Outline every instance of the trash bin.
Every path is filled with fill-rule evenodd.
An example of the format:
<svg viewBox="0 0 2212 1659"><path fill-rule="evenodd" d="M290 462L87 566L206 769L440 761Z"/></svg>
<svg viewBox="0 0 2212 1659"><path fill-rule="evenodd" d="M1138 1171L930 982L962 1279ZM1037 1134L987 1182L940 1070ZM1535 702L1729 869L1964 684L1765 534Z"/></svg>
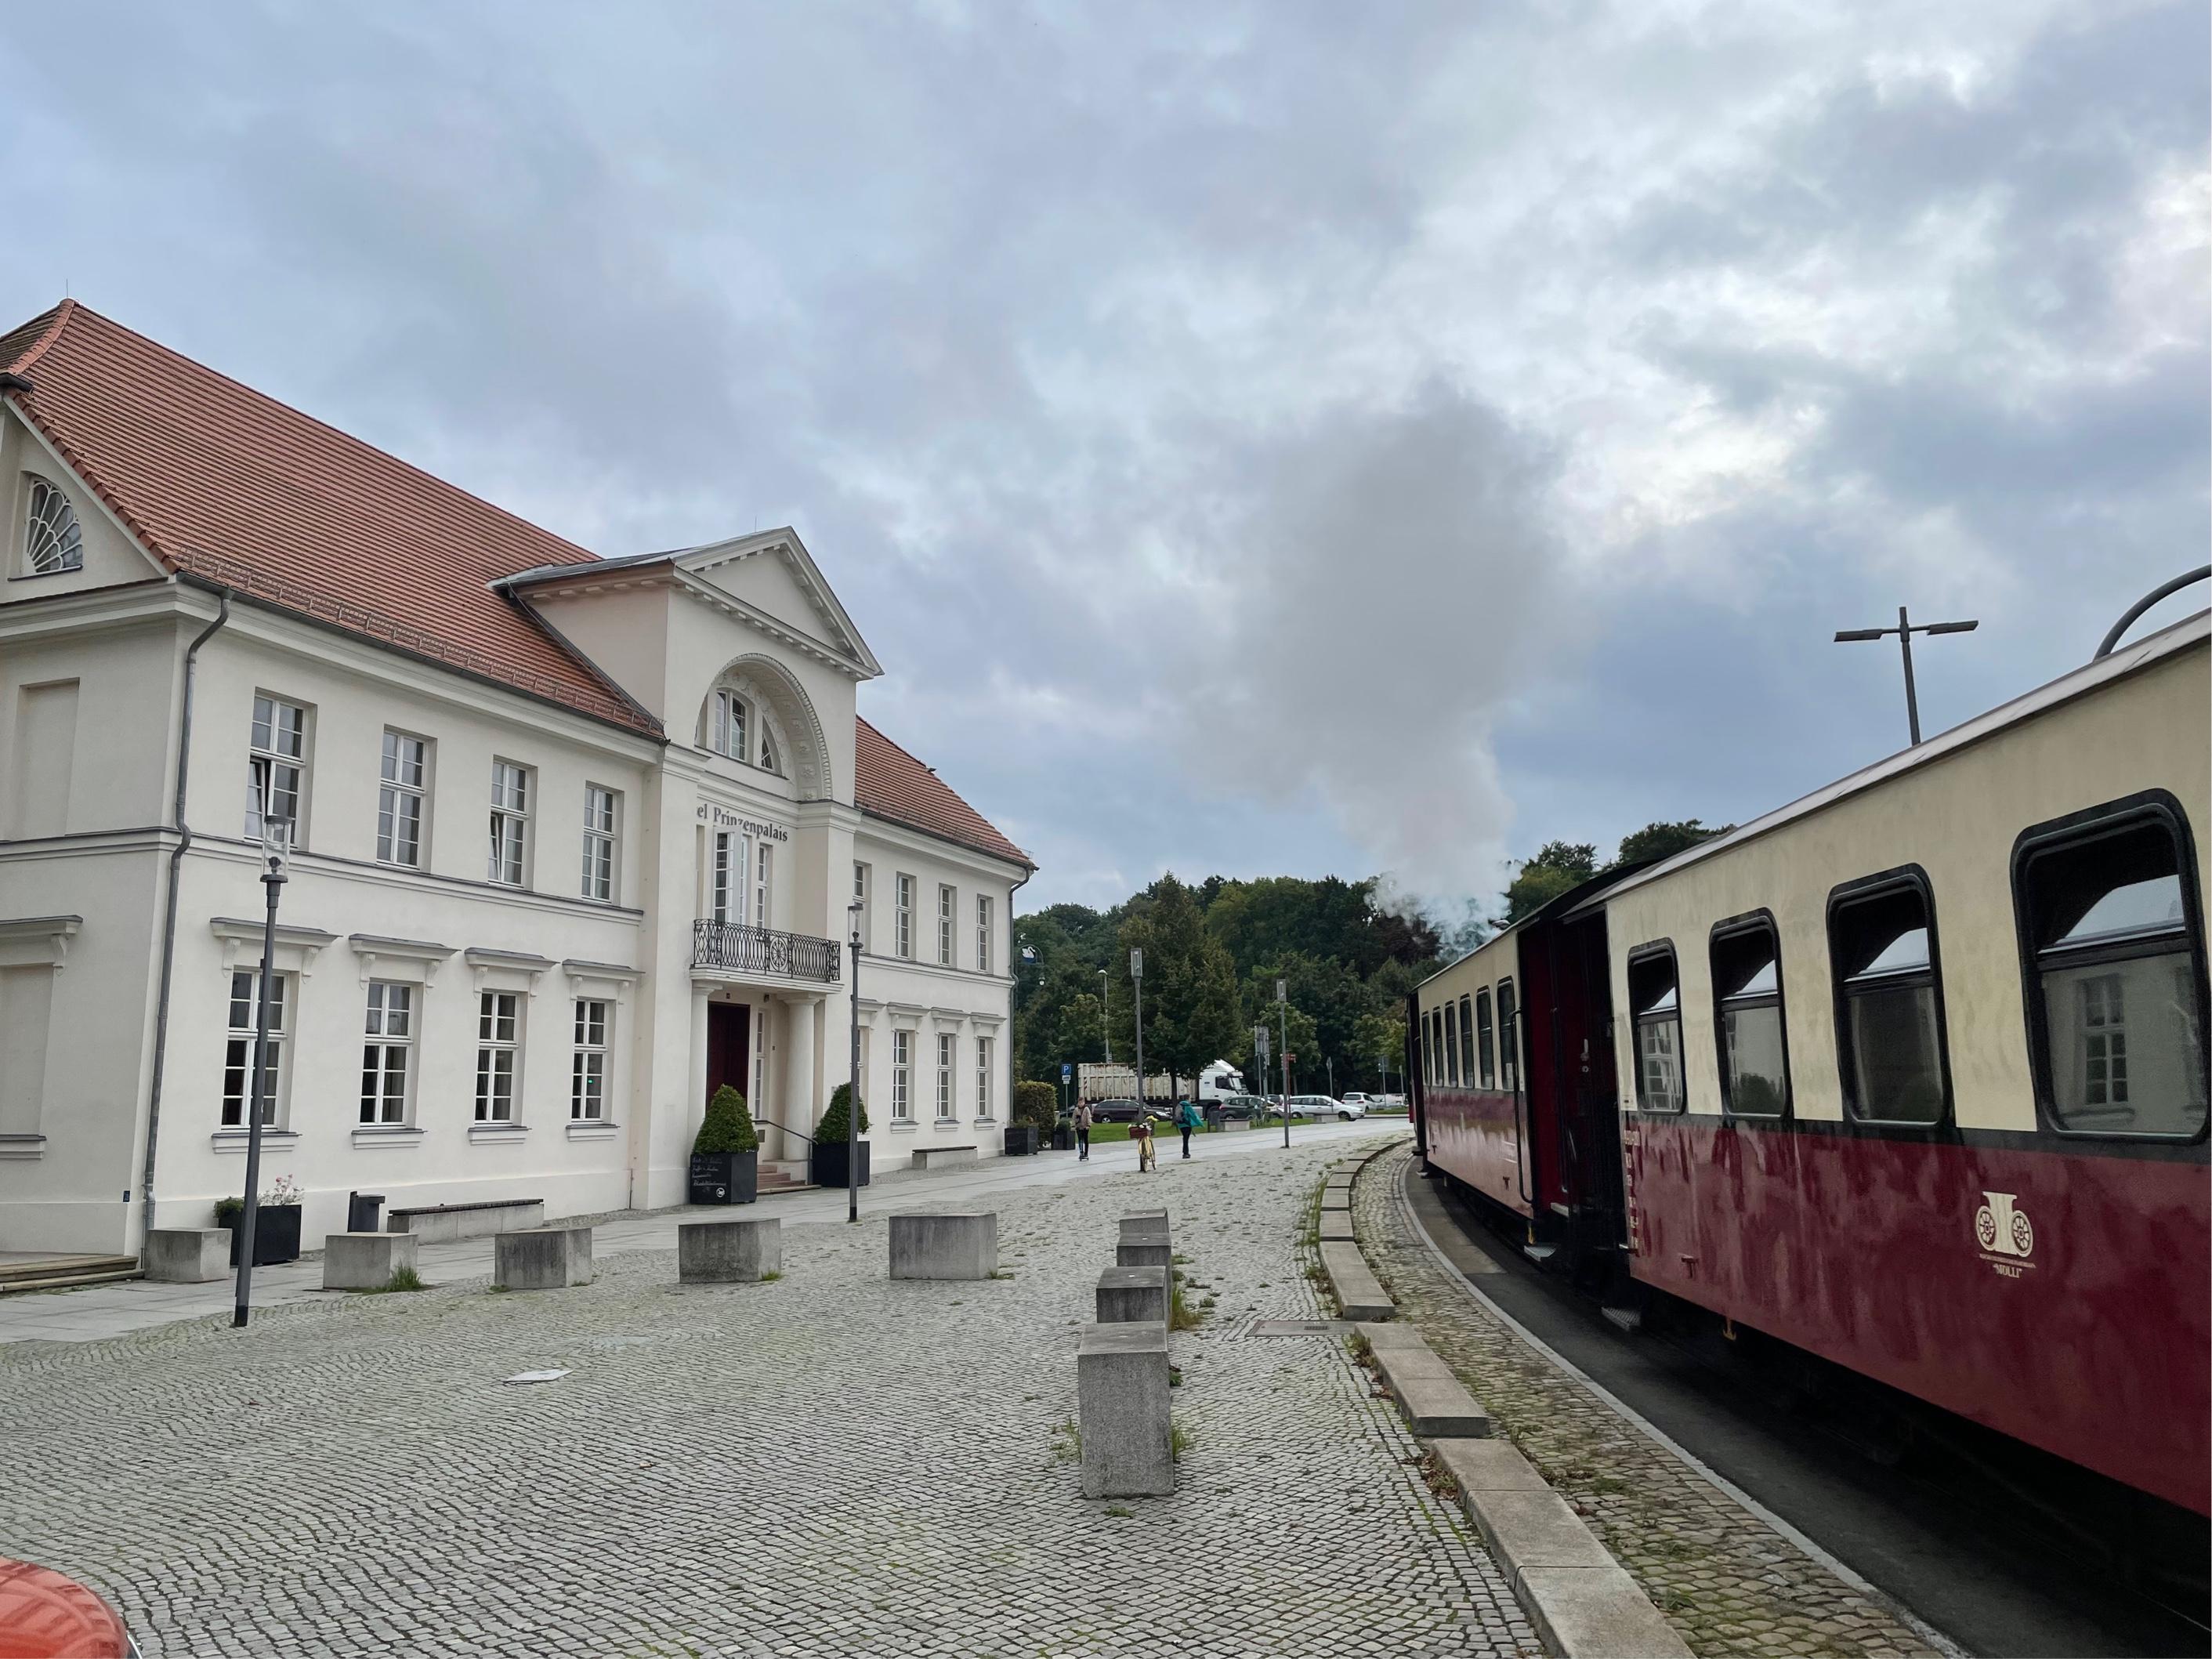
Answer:
<svg viewBox="0 0 2212 1659"><path fill-rule="evenodd" d="M380 1211L385 1200L384 1195L349 1192L348 1200L347 1228L348 1232L375 1232L381 1230Z"/></svg>

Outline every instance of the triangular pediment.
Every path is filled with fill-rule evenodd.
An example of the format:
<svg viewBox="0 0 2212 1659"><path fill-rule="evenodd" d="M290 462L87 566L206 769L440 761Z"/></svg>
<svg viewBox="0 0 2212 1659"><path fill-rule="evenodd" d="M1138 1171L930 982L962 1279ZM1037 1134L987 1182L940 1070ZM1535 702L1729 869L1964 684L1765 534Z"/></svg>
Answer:
<svg viewBox="0 0 2212 1659"><path fill-rule="evenodd" d="M776 624L834 658L859 678L879 677L882 668L796 532L786 527L699 547L673 556L672 562L700 596L726 603L750 621Z"/></svg>

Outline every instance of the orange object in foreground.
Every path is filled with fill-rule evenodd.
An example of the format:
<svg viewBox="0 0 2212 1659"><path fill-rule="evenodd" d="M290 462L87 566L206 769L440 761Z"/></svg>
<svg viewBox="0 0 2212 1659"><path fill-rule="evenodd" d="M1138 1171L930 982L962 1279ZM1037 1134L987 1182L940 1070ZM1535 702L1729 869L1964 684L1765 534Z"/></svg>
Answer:
<svg viewBox="0 0 2212 1659"><path fill-rule="evenodd" d="M57 1571L32 1564L0 1559L0 1659L131 1659L137 1652L119 1617L96 1592Z"/></svg>

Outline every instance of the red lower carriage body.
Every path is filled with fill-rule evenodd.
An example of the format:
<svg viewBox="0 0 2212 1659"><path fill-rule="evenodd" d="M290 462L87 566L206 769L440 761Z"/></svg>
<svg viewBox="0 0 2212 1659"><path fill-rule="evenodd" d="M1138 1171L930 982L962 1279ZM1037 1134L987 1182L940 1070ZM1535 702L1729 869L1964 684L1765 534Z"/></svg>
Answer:
<svg viewBox="0 0 2212 1659"><path fill-rule="evenodd" d="M1520 1121L1527 1105L1510 1094L1492 1091L1455 1090L1431 1085L1423 1091L1420 1105L1425 1158L1478 1194L1523 1218L1534 1218L1534 1176L1522 1158L1526 1140Z"/></svg>
<svg viewBox="0 0 2212 1659"><path fill-rule="evenodd" d="M2203 1162L2098 1155L2018 1136L1914 1140L1853 1134L1814 1123L1750 1129L1710 1116L1632 1114L1626 1123L1628 1208L1635 1279L2197 1513L2212 1511L2212 1193Z"/></svg>

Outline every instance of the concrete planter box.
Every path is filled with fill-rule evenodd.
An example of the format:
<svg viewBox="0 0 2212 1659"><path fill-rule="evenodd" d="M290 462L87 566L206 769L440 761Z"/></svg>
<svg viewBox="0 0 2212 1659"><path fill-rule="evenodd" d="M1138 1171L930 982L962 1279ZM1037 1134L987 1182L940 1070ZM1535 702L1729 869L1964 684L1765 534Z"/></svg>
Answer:
<svg viewBox="0 0 2212 1659"><path fill-rule="evenodd" d="M566 1227L556 1226L498 1234L495 1242L495 1285L510 1291L556 1289L588 1284L592 1277L592 1230L587 1226Z"/></svg>
<svg viewBox="0 0 2212 1659"><path fill-rule="evenodd" d="M1176 1489L1170 1409L1170 1378L1166 1326L1155 1322L1087 1325L1083 1329L1078 1355L1078 1412L1082 1440L1082 1492L1090 1498L1172 1494Z"/></svg>
<svg viewBox="0 0 2212 1659"><path fill-rule="evenodd" d="M1097 1282L1095 1294L1097 1322L1103 1325L1133 1322L1167 1322L1171 1307L1167 1269L1157 1267L1117 1267L1103 1270Z"/></svg>
<svg viewBox="0 0 2212 1659"><path fill-rule="evenodd" d="M893 1213L889 1219L889 1276L893 1279L970 1280L988 1279L997 1269L996 1212L908 1212Z"/></svg>
<svg viewBox="0 0 2212 1659"><path fill-rule="evenodd" d="M781 1273L781 1218L771 1216L715 1221L679 1223L678 1231L679 1282L686 1284L757 1282L767 1273Z"/></svg>
<svg viewBox="0 0 2212 1659"><path fill-rule="evenodd" d="M367 1290L382 1288L400 1269L416 1269L419 1239L411 1233L350 1231L325 1237L323 1287L326 1290Z"/></svg>
<svg viewBox="0 0 2212 1659"><path fill-rule="evenodd" d="M148 1233L145 1254L145 1277L151 1281L171 1283L201 1283L218 1281L228 1276L228 1263L234 1236L228 1228L158 1229Z"/></svg>
<svg viewBox="0 0 2212 1659"><path fill-rule="evenodd" d="M818 1187L842 1189L848 1188L847 1146L843 1141L815 1142L810 1160L811 1181ZM863 1139L857 1144L858 1186L870 1185L870 1143Z"/></svg>
<svg viewBox="0 0 2212 1659"><path fill-rule="evenodd" d="M262 1206L257 1209L253 1260L256 1266L278 1265L296 1261L300 1254L301 1206ZM228 1224L231 1236L228 1251L231 1267L237 1267L240 1252L239 1235L242 1226L242 1216Z"/></svg>
<svg viewBox="0 0 2212 1659"><path fill-rule="evenodd" d="M1052 1131L1050 1143L1051 1149L1056 1151L1071 1151L1076 1148L1075 1132L1071 1122L1056 1125Z"/></svg>
<svg viewBox="0 0 2212 1659"><path fill-rule="evenodd" d="M693 1154L689 1161L688 1201L694 1205L721 1205L753 1203L757 1198L758 1153L757 1150L738 1152Z"/></svg>
<svg viewBox="0 0 2212 1659"><path fill-rule="evenodd" d="M1009 1156L1035 1155L1038 1150L1039 1131L1034 1125L1009 1126L1005 1131L1004 1154Z"/></svg>

